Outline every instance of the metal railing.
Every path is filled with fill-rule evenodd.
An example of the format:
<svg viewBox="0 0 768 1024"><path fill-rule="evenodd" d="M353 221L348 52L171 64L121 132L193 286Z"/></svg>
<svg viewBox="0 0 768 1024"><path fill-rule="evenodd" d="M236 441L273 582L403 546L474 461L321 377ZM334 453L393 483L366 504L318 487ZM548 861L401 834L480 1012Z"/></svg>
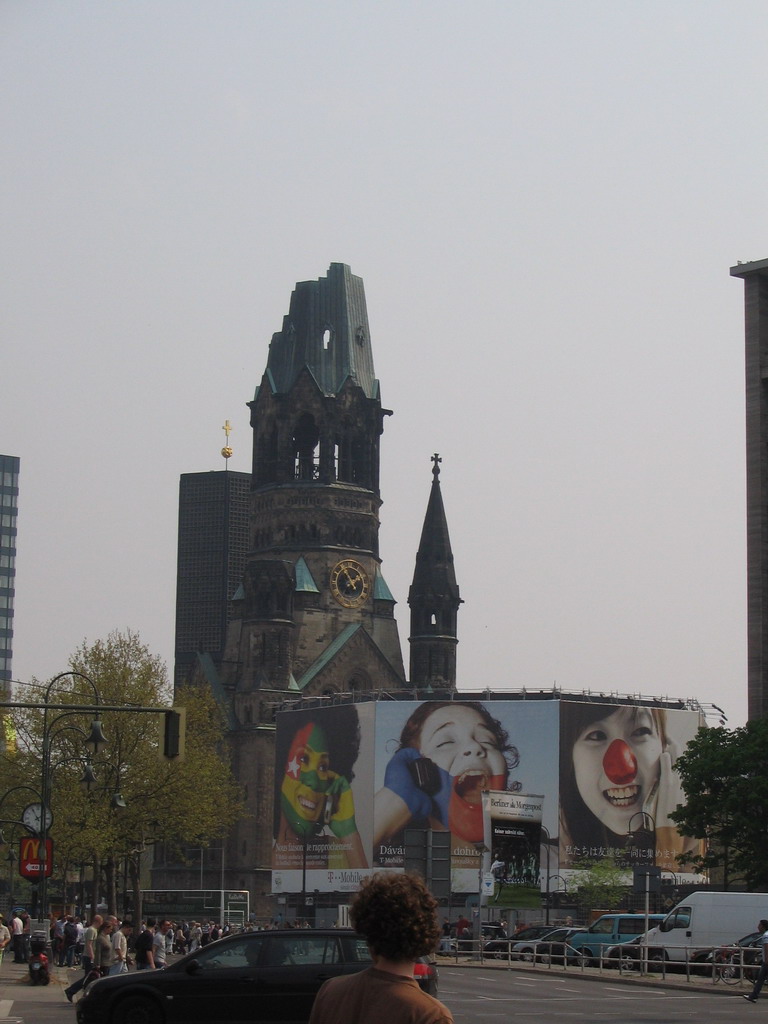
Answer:
<svg viewBox="0 0 768 1024"><path fill-rule="evenodd" d="M616 971L620 974L653 975L665 978L669 974L689 982L716 984L720 982L740 986L753 984L760 967L760 949L755 947L722 945L692 949L682 946L655 946L628 943L620 947L603 945L596 956L591 956L567 944L550 942L546 940L526 942L526 950L513 950L520 942L511 937L508 941L496 939L489 944L488 940L450 939L450 949L438 949L438 958L460 963L468 960L547 970L590 972Z"/></svg>

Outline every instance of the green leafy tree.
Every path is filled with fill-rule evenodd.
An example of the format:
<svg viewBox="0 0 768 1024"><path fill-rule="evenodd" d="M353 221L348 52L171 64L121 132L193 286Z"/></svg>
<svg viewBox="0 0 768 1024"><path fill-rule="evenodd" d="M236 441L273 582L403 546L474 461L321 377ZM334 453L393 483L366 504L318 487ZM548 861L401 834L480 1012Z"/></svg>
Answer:
<svg viewBox="0 0 768 1024"><path fill-rule="evenodd" d="M768 885L768 718L750 721L746 726L732 730L723 728L701 729L676 762L687 802L670 815L684 834L706 840L706 850L702 856L684 855L680 860L702 871L721 869L725 889L737 878L742 879L750 889L765 889Z"/></svg>
<svg viewBox="0 0 768 1024"><path fill-rule="evenodd" d="M617 866L611 858L605 859L586 864L584 868L574 873L570 885L570 891L575 893L580 904L585 908L609 911L619 906L626 893L627 887L626 872Z"/></svg>
<svg viewBox="0 0 768 1024"><path fill-rule="evenodd" d="M116 910L117 865L124 860L133 882L135 912L141 913L140 868L142 853L154 842L207 844L224 834L241 811L240 792L232 777L224 736L223 720L212 696L201 688L177 694L175 704L187 708L187 749L206 752L204 757L192 756L172 761L163 760L159 748L163 715L130 711L131 707L170 707L172 699L163 661L149 651L136 633L115 631L103 640L82 644L69 661L71 670L93 680L103 706L118 705L126 710L103 712L101 719L108 746L94 758L92 767L98 781L88 794L78 784L85 770L84 735L93 716L87 713L49 712L52 742L52 777L51 806L55 822L49 833L55 842L55 867L57 875L76 864L92 864L96 889L103 873L110 910ZM36 708L14 712L18 743L15 751L3 757L9 767L39 784L43 712ZM61 679L50 699L54 703L94 704L94 691L76 674ZM117 810L112 799L119 792L126 806Z"/></svg>

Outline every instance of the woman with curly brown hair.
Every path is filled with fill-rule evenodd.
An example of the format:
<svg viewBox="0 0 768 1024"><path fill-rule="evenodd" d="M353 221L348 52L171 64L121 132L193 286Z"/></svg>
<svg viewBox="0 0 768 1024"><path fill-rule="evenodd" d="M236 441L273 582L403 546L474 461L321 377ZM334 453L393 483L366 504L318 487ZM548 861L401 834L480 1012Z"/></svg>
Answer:
<svg viewBox="0 0 768 1024"><path fill-rule="evenodd" d="M334 978L325 983L316 997L309 1024L418 1024L453 1024L452 1014L441 1002L421 990L413 978L415 959L434 952L440 937L440 928L436 915L436 901L419 876L402 873L378 873L366 879L353 899L350 909L350 918L357 932L365 937L374 960L374 966L360 973Z"/></svg>

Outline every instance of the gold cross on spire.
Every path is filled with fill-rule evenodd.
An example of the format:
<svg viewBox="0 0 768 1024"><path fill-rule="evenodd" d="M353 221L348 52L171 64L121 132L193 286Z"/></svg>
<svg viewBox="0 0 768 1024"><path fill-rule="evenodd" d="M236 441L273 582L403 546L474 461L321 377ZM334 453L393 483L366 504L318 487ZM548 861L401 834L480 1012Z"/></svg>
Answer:
<svg viewBox="0 0 768 1024"><path fill-rule="evenodd" d="M232 456L233 450L229 443L229 436L233 429L230 424L228 418L222 428L224 430L226 437L226 445L221 450L222 456L227 460Z"/></svg>

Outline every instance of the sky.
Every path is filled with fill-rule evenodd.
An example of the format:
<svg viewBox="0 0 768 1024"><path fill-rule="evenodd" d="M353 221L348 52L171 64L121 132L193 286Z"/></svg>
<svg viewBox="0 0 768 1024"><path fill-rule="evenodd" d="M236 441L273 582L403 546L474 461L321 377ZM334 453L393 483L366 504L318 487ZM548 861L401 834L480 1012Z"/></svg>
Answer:
<svg viewBox="0 0 768 1024"><path fill-rule="evenodd" d="M768 14L764 2L547 0L533 2L220 0L4 0L0 5L0 134L2 150L0 452L21 456L13 674L22 684L63 671L78 645L130 628L172 668L178 487L181 473L224 469L222 423L231 421L232 470L250 470L249 402L265 368L269 339L281 327L295 282L324 276L331 261L347 263L365 282L374 358L387 418L381 449L381 554L407 660L408 590L431 481L431 454L440 452L442 489L460 589L458 672L460 689L551 689L691 698L723 708L732 727L746 720L746 632L743 283L729 276L730 265L768 257L768 209L765 198Z"/></svg>

